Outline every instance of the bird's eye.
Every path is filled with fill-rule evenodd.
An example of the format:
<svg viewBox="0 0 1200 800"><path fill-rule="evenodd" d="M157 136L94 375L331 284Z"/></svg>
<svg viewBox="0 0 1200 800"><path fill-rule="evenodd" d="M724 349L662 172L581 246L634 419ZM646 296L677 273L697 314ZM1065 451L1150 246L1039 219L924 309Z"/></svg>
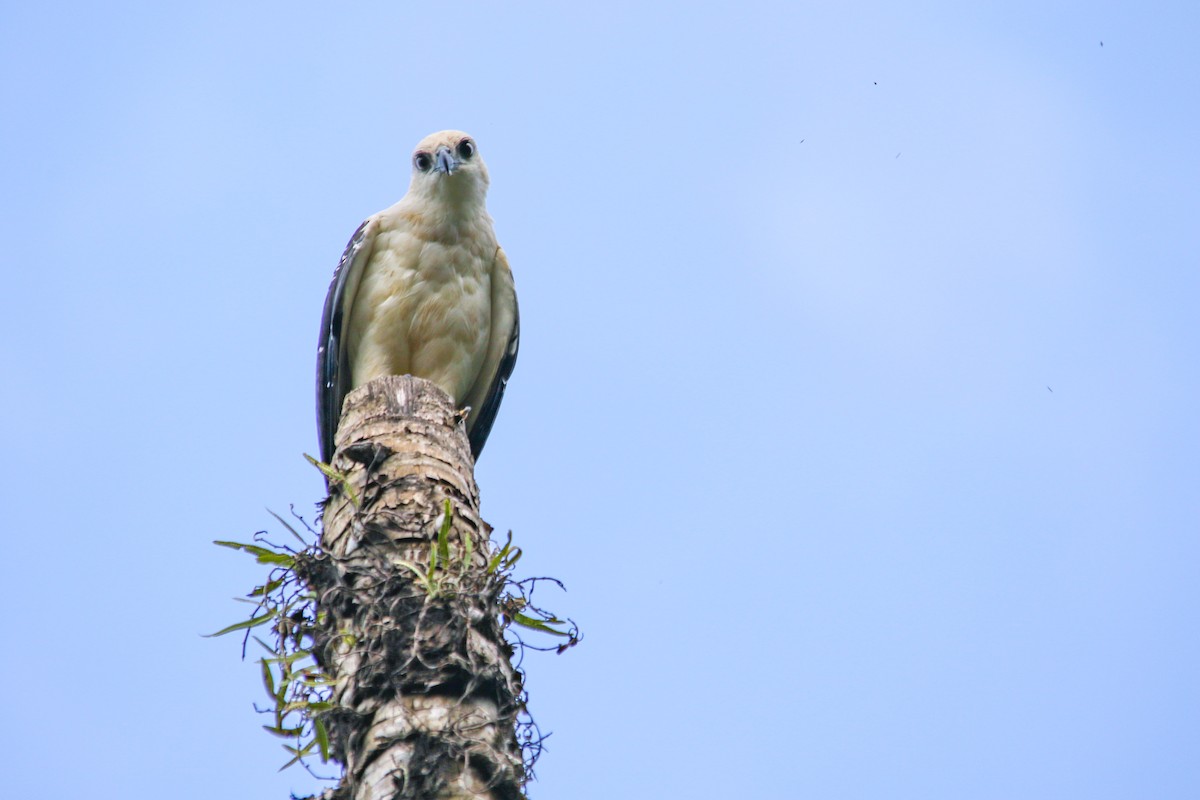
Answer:
<svg viewBox="0 0 1200 800"><path fill-rule="evenodd" d="M414 168L421 172L428 172L433 165L433 158L429 153L422 151L414 154L413 159Z"/></svg>
<svg viewBox="0 0 1200 800"><path fill-rule="evenodd" d="M474 143L469 139L464 139L457 145L457 153L462 160L469 160L475 153L476 149Z"/></svg>

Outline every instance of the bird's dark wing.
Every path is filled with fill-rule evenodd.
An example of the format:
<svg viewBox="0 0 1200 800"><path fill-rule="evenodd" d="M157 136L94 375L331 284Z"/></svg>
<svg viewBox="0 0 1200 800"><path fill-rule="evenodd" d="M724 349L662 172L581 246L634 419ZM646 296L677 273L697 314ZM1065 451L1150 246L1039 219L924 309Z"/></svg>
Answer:
<svg viewBox="0 0 1200 800"><path fill-rule="evenodd" d="M335 270L325 302L321 325L317 361L317 420L322 462L329 463L334 451L334 438L340 419L343 401L351 386L352 377L346 349L346 333L348 328L349 316L361 277L372 250L377 224L373 218L364 222L354 233Z"/></svg>
<svg viewBox="0 0 1200 800"><path fill-rule="evenodd" d="M510 376L515 366L519 347L519 312L512 275L505 254L498 248L492 272L492 324L488 352L479 376L466 399L471 411L468 420L468 436L473 456L478 459L494 422Z"/></svg>

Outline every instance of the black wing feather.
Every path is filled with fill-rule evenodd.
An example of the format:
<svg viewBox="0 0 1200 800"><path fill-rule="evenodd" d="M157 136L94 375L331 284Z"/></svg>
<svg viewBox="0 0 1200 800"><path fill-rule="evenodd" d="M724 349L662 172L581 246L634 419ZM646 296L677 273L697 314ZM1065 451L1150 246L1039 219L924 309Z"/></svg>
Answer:
<svg viewBox="0 0 1200 800"><path fill-rule="evenodd" d="M509 379L514 369L518 354L520 326L519 311L514 299L514 319L512 331L505 352L490 386L484 402L468 433L469 440L473 456L477 461L495 420Z"/></svg>
<svg viewBox="0 0 1200 800"><path fill-rule="evenodd" d="M339 423L344 399L350 388L352 378L345 354L345 289L355 260L364 244L369 219L358 227L347 246L335 270L325 302L321 325L317 361L317 420L322 462L329 463L334 453L334 437Z"/></svg>

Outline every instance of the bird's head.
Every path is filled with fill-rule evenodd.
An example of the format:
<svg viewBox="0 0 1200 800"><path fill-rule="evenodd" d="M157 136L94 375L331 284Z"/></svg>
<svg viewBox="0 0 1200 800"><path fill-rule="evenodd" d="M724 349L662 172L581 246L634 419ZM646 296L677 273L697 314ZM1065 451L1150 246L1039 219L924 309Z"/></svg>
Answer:
<svg viewBox="0 0 1200 800"><path fill-rule="evenodd" d="M418 143L412 157L412 179L409 191L425 197L464 206L483 204L489 182L488 172L474 139L462 131L448 130L431 134Z"/></svg>

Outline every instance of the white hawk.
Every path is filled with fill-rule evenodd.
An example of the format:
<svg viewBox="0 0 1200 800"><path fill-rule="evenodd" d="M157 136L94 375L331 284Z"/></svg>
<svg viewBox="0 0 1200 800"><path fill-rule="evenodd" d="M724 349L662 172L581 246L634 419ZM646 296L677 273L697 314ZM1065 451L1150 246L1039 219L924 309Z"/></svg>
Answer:
<svg viewBox="0 0 1200 800"><path fill-rule="evenodd" d="M369 217L354 233L334 273L322 316L317 367L317 410L322 462L330 462L345 394L379 376L409 374L430 380L447 392L458 406L470 408L466 423L472 453L477 459L489 434L518 354L519 314L512 275L503 250L499 247L485 203L490 176L473 138L462 132L449 130L431 134L418 144L412 157L412 179L406 195L394 205Z"/></svg>

